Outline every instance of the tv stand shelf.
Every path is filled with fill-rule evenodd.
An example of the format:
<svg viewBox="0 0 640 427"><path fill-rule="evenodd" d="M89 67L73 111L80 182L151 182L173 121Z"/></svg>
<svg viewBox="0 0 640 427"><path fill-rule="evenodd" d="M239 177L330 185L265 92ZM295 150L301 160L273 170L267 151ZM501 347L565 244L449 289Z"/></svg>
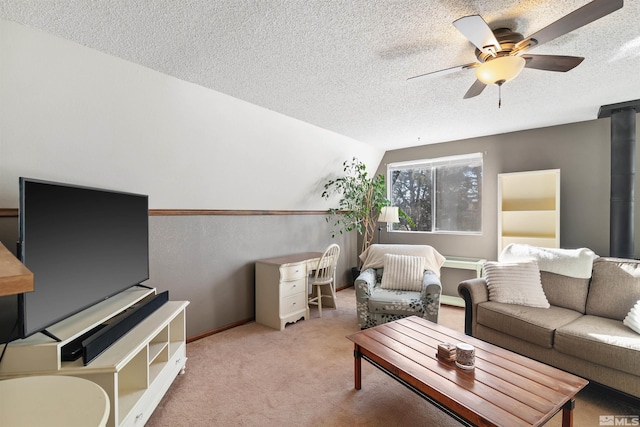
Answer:
<svg viewBox="0 0 640 427"><path fill-rule="evenodd" d="M95 382L105 390L110 400L110 412L107 426L144 425L178 373L184 373L186 361L186 345L185 318L188 301L168 301L138 324L84 367L82 359L61 362L61 347L85 332L123 312L142 300L155 294L155 290L133 287L53 326L48 330L62 340L58 342L42 334L35 334L25 339L15 341L9 344L0 367L0 378L30 375L64 375L84 378Z"/></svg>

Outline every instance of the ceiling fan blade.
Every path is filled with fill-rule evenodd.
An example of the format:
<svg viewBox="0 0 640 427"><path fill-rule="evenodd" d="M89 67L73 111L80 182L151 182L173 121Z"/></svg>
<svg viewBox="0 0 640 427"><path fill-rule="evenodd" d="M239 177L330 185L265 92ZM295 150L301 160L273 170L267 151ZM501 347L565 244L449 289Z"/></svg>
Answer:
<svg viewBox="0 0 640 427"><path fill-rule="evenodd" d="M523 51L534 47L552 40L558 37L573 31L585 25L595 21L623 7L623 0L594 0L554 22L519 42L516 46L515 51Z"/></svg>
<svg viewBox="0 0 640 427"><path fill-rule="evenodd" d="M528 55L521 55L526 61L525 67L529 68L549 71L564 72L571 70L581 63L584 59L583 57L552 55Z"/></svg>
<svg viewBox="0 0 640 427"><path fill-rule="evenodd" d="M416 79L427 78L438 77L444 75L453 73L462 70L466 69L473 68L480 65L477 61L473 63L471 63L440 70L423 74L407 78L407 81L418 80Z"/></svg>
<svg viewBox="0 0 640 427"><path fill-rule="evenodd" d="M491 29L481 16L477 15L470 15L458 19L453 22L453 24L464 36L482 52L486 52L490 50L497 52L501 50L500 45Z"/></svg>
<svg viewBox="0 0 640 427"><path fill-rule="evenodd" d="M474 97L480 95L486 86L486 84L485 84L479 80L476 80L466 93L462 99L466 99Z"/></svg>

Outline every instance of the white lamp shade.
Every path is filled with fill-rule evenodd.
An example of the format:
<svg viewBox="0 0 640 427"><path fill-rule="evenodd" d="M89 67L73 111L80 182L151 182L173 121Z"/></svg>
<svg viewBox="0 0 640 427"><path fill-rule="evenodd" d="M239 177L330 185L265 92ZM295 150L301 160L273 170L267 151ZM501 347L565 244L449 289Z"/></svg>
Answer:
<svg viewBox="0 0 640 427"><path fill-rule="evenodd" d="M503 56L488 60L476 68L476 78L487 85L494 84L501 84L511 80L519 75L526 63L525 59L519 56Z"/></svg>
<svg viewBox="0 0 640 427"><path fill-rule="evenodd" d="M377 222L391 223L395 223L399 222L399 207L385 206L387 207L382 207L382 209Z"/></svg>

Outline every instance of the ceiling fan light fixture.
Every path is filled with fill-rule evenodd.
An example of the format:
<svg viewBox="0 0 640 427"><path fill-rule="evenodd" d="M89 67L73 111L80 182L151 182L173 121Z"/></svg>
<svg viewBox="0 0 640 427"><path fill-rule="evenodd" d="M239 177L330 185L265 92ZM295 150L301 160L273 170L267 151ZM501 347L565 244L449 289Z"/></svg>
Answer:
<svg viewBox="0 0 640 427"><path fill-rule="evenodd" d="M502 84L509 81L518 76L524 67L526 62L525 59L519 56L502 56L486 61L476 68L476 78L487 85L496 84Z"/></svg>

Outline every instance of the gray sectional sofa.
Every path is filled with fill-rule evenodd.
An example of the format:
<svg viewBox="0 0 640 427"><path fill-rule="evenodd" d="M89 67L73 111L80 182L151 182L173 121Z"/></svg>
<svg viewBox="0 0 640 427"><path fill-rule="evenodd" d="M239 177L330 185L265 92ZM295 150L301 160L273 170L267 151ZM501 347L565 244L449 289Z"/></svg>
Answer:
<svg viewBox="0 0 640 427"><path fill-rule="evenodd" d="M545 308L503 303L490 300L487 280L483 278L464 281L459 284L458 291L465 301L465 330L467 334L628 394L640 399L640 334L623 324L623 320L635 303L640 300L640 261L635 260L600 257L593 260L591 278L571 277L540 269L541 284L550 306Z"/></svg>

